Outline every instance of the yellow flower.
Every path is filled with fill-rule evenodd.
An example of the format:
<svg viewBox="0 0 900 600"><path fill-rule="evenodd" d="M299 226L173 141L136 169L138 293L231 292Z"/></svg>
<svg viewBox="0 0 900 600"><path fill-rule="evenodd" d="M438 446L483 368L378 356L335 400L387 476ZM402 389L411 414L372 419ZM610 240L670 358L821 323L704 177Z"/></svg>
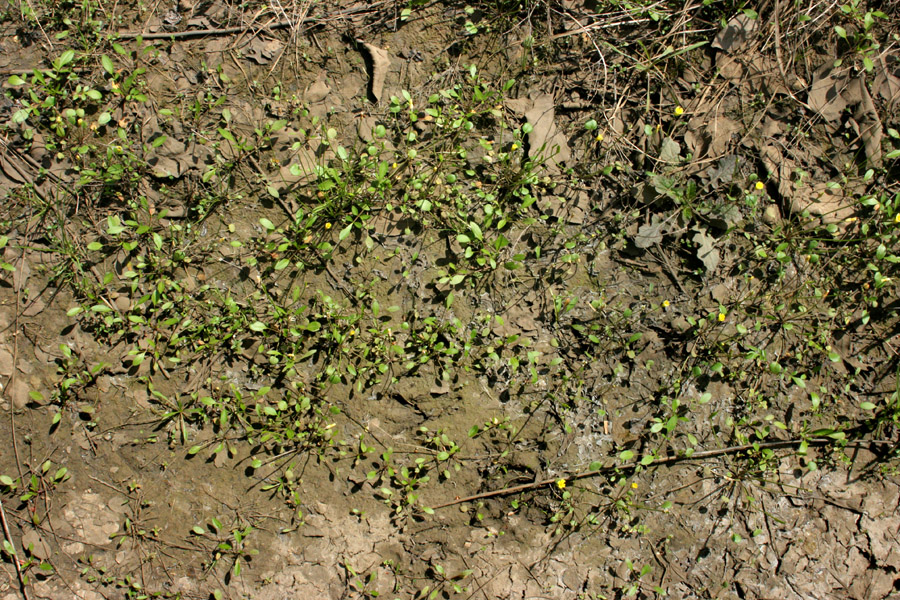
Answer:
<svg viewBox="0 0 900 600"><path fill-rule="evenodd" d="M519 146L517 146L519 145L514 143L511 147L511 151L513 151L517 150Z"/></svg>
<svg viewBox="0 0 900 600"><path fill-rule="evenodd" d="M662 305L663 308L667 308L670 304L671 303L667 300L664 300L662 304Z"/></svg>
<svg viewBox="0 0 900 600"><path fill-rule="evenodd" d="M761 181L757 181L755 185L756 190L763 190L765 186L764 185Z"/></svg>
<svg viewBox="0 0 900 600"><path fill-rule="evenodd" d="M681 116L684 112L684 108L679 105L678 107L677 105L674 111L675 116Z"/></svg>
<svg viewBox="0 0 900 600"><path fill-rule="evenodd" d="M636 482L632 482L631 487L633 489L637 489L638 487L638 483Z"/></svg>
<svg viewBox="0 0 900 600"><path fill-rule="evenodd" d="M900 223L900 212L899 212L895 215L894 220L895 223Z"/></svg>
<svg viewBox="0 0 900 600"><path fill-rule="evenodd" d="M719 313L718 317L718 321L720 322L724 322L726 317L725 313Z"/></svg>
<svg viewBox="0 0 900 600"><path fill-rule="evenodd" d="M325 229L327 230L331 228L332 226L333 225L329 222L325 224Z"/></svg>
<svg viewBox="0 0 900 600"><path fill-rule="evenodd" d="M398 164L399 163L395 162L392 165L393 170L398 168Z"/></svg>
<svg viewBox="0 0 900 600"><path fill-rule="evenodd" d="M598 133L595 139L598 142L602 142L604 139L604 137L602 133Z"/></svg>
<svg viewBox="0 0 900 600"><path fill-rule="evenodd" d="M556 481L556 486L560 489L564 489L566 486L566 480L563 478Z"/></svg>

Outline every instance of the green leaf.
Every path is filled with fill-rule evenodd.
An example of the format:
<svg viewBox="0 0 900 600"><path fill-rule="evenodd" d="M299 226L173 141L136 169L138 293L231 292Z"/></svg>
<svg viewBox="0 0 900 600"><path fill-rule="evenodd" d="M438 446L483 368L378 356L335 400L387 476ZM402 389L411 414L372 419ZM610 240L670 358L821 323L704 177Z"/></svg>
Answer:
<svg viewBox="0 0 900 600"><path fill-rule="evenodd" d="M65 66L74 60L75 55L74 50L65 50L65 52L55 61L55 65L60 68Z"/></svg>
<svg viewBox="0 0 900 600"><path fill-rule="evenodd" d="M22 85L26 83L20 76L16 75L11 75L8 80L8 83L13 86L17 86Z"/></svg>
<svg viewBox="0 0 900 600"><path fill-rule="evenodd" d="M266 328L266 324L260 321L256 321L249 325L249 329L256 332L263 332Z"/></svg>
<svg viewBox="0 0 900 600"><path fill-rule="evenodd" d="M237 143L234 137L231 133L231 132L223 128L219 128L218 133L225 139L233 143Z"/></svg>
<svg viewBox="0 0 900 600"><path fill-rule="evenodd" d="M8 487L14 487L15 483L13 479L10 476L6 475L0 475L0 484L1 484Z"/></svg>
<svg viewBox="0 0 900 600"><path fill-rule="evenodd" d="M267 185L266 189L270 196L274 197L275 198L279 198L280 194L277 188L274 186L270 184L271 185Z"/></svg>
<svg viewBox="0 0 900 600"><path fill-rule="evenodd" d="M434 509L429 507L422 507L422 511L427 514L432 515L435 513Z"/></svg>
<svg viewBox="0 0 900 600"><path fill-rule="evenodd" d="M634 452L630 450L626 450L622 452L621 452L619 456L620 460L624 461L628 461L632 459L634 455Z"/></svg>
<svg viewBox="0 0 900 600"><path fill-rule="evenodd" d="M95 251L101 250L103 248L103 244L99 242L95 241L88 244L87 247L88 250Z"/></svg>
<svg viewBox="0 0 900 600"><path fill-rule="evenodd" d="M157 148L164 144L167 140L167 136L163 135L160 135L151 142L151 146L154 148Z"/></svg>
<svg viewBox="0 0 900 600"><path fill-rule="evenodd" d="M870 402L862 402L859 407L863 410L874 411L876 407L876 405Z"/></svg>
<svg viewBox="0 0 900 600"><path fill-rule="evenodd" d="M342 241L351 233L352 229L352 222L351 224L342 229L339 234L339 240Z"/></svg>
<svg viewBox="0 0 900 600"><path fill-rule="evenodd" d="M71 308L66 312L67 316L71 317L80 314L84 310L82 306L78 306Z"/></svg>
<svg viewBox="0 0 900 600"><path fill-rule="evenodd" d="M280 260L275 264L274 269L278 271L285 269L290 263L290 260L286 258Z"/></svg>
<svg viewBox="0 0 900 600"><path fill-rule="evenodd" d="M268 219L264 217L263 217L259 219L259 223L268 231L273 231L275 228L274 224Z"/></svg>
<svg viewBox="0 0 900 600"><path fill-rule="evenodd" d="M101 56L101 64L106 71L111 75L115 75L115 67L113 61L106 55Z"/></svg>
<svg viewBox="0 0 900 600"><path fill-rule="evenodd" d="M93 100L98 101L102 99L102 94L101 92L97 90L91 89L86 92L86 95Z"/></svg>
<svg viewBox="0 0 900 600"><path fill-rule="evenodd" d="M189 456L192 456L198 453L202 448L202 446L198 445L196 445L189 448L188 453Z"/></svg>
<svg viewBox="0 0 900 600"><path fill-rule="evenodd" d="M198 535L202 535L206 532L205 531L202 527L198 526L194 526L192 529L192 532Z"/></svg>
<svg viewBox="0 0 900 600"><path fill-rule="evenodd" d="M591 462L588 468L589 471L597 471L601 469L603 465L602 464L602 463L598 461Z"/></svg>
<svg viewBox="0 0 900 600"><path fill-rule="evenodd" d="M123 226L118 216L114 215L107 216L107 233L110 235L116 235L126 230L126 227Z"/></svg>

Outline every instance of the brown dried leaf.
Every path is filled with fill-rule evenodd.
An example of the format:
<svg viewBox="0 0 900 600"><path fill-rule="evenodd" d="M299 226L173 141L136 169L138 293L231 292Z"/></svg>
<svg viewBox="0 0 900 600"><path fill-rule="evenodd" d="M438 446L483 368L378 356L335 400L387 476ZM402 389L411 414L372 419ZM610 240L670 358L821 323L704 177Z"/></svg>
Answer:
<svg viewBox="0 0 900 600"><path fill-rule="evenodd" d="M741 48L759 29L759 19L753 19L742 13L729 20L726 27L719 31L710 47L721 50L726 53L731 53Z"/></svg>
<svg viewBox="0 0 900 600"><path fill-rule="evenodd" d="M876 59L876 65L875 70L876 74L873 86L873 90L877 92L883 99L891 105L900 100L900 78L896 75L900 74L900 69L897 64L897 59L893 58L894 66L894 72L891 70L886 57L883 55Z"/></svg>
<svg viewBox="0 0 900 600"><path fill-rule="evenodd" d="M651 216L651 223L643 225L639 228L638 232L634 240L634 245L638 248L644 249L662 241L663 233L662 229L665 223L658 215Z"/></svg>
<svg viewBox="0 0 900 600"><path fill-rule="evenodd" d="M369 90L372 97L376 103L380 101L383 91L385 79L390 65L390 60L388 51L370 44L357 40L365 48L369 55L371 60L370 88Z"/></svg>
<svg viewBox="0 0 900 600"><path fill-rule="evenodd" d="M697 252L697 257L703 264L708 274L712 273L716 268L720 261L720 253L714 246L715 242L715 238L707 233L705 229L699 229L692 238L693 242L698 245Z"/></svg>
<svg viewBox="0 0 900 600"><path fill-rule="evenodd" d="M848 71L835 72L831 64L826 64L815 73L812 84L808 93L807 102L812 109L818 113L824 119L829 122L839 119L843 112L856 97L855 80L850 78Z"/></svg>
<svg viewBox="0 0 900 600"><path fill-rule="evenodd" d="M555 122L555 103L552 94L541 94L533 99L532 107L525 114L526 121L532 126L533 130L528 134L529 150L529 157L534 158L541 155L550 159L547 166L554 167L559 163L568 161L571 157L566 137L560 132Z"/></svg>

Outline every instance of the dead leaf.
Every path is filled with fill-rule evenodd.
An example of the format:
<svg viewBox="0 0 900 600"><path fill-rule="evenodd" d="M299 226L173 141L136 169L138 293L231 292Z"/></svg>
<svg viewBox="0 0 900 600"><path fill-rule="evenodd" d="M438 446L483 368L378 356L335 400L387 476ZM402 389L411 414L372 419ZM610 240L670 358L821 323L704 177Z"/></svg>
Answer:
<svg viewBox="0 0 900 600"><path fill-rule="evenodd" d="M679 162L681 158L680 153L682 146L671 138L667 137L662 140L659 157L661 161L669 163L675 163Z"/></svg>
<svg viewBox="0 0 900 600"><path fill-rule="evenodd" d="M224 54L230 47L232 40L224 36L222 37L215 37L210 39L206 42L203 54L206 58L207 65L211 69L215 69L224 62Z"/></svg>
<svg viewBox="0 0 900 600"><path fill-rule="evenodd" d="M186 145L182 142L171 137L167 136L164 142L153 150L147 162L151 169L151 175L157 178L180 178L186 171L190 164L186 154ZM151 143L159 138L161 134L151 137Z"/></svg>
<svg viewBox="0 0 900 600"><path fill-rule="evenodd" d="M883 128L882 123L867 87L861 78L857 78L857 82L859 101L853 116L859 126L859 135L864 144L865 152L871 166L877 168L881 166L882 160L882 150Z"/></svg>
<svg viewBox="0 0 900 600"><path fill-rule="evenodd" d="M706 174L710 179L709 186L714 187L719 184L729 184L733 181L735 172L740 164L744 161L739 157L735 155L729 155L720 159L715 167L711 167L707 169Z"/></svg>
<svg viewBox="0 0 900 600"><path fill-rule="evenodd" d="M717 158L728 152L733 143L734 136L742 130L741 124L736 121L725 116L724 109L720 104L705 103L693 108L694 116L688 122L688 132L683 136L688 151L698 158L708 157Z"/></svg>
<svg viewBox="0 0 900 600"><path fill-rule="evenodd" d="M380 101L382 95L385 80L390 64L389 53L385 50L364 42L357 40L367 51L371 60L371 68L369 92L372 98L376 103Z"/></svg>
<svg viewBox="0 0 900 600"><path fill-rule="evenodd" d="M816 112L826 121L831 122L838 119L849 104L847 96L851 80L847 70L836 73L830 64L826 64L815 73L812 84L808 93L807 102L812 109Z"/></svg>
<svg viewBox="0 0 900 600"><path fill-rule="evenodd" d="M706 229L698 229L692 239L697 246L697 257L703 264L706 269L707 274L712 273L718 265L720 260L720 253L714 246L716 241L714 237L707 234Z"/></svg>
<svg viewBox="0 0 900 600"><path fill-rule="evenodd" d="M244 58L249 60L259 65L265 65L270 63L282 49L283 45L281 41L275 39L263 40L255 36L244 48Z"/></svg>
<svg viewBox="0 0 900 600"><path fill-rule="evenodd" d="M825 223L835 223L842 222L853 216L854 212L849 200L845 196L843 190L839 187L834 186L830 187L824 183L818 183L811 185L805 185L794 190L790 202L790 210L794 213L800 213L807 211L811 214L819 216Z"/></svg>
<svg viewBox="0 0 900 600"><path fill-rule="evenodd" d="M741 48L759 29L759 19L752 19L742 12L729 20L726 27L719 31L710 47L720 50L726 53L731 53Z"/></svg>
<svg viewBox="0 0 900 600"><path fill-rule="evenodd" d="M900 73L896 58L893 59L894 63L894 73L891 69L885 56L881 55L876 60L876 75L874 81L873 88L890 106L900 100L900 77L896 76Z"/></svg>
<svg viewBox="0 0 900 600"><path fill-rule="evenodd" d="M525 116L526 112L531 109L533 103L530 98L524 97L525 98L509 99L504 100L505 107L521 118Z"/></svg>
<svg viewBox="0 0 900 600"><path fill-rule="evenodd" d="M548 160L547 165L550 171L558 170L558 164L569 161L571 157L567 139L559 130L555 122L555 102L552 94L541 94L533 98L531 108L526 111L525 116L526 120L532 127L532 131L528 134L529 152L529 158L537 158L541 156Z"/></svg>
<svg viewBox="0 0 900 600"><path fill-rule="evenodd" d="M651 223L642 225L639 229L637 234L634 239L634 245L638 248L644 249L662 241L663 235L662 229L666 222L661 220L659 216L654 214L651 218Z"/></svg>
<svg viewBox="0 0 900 600"><path fill-rule="evenodd" d="M873 167L881 166L882 159L881 141L883 137L881 121L864 79L864 74L851 78L847 70L835 74L831 63L826 63L817 72L809 92L807 102L826 122L833 123L839 120L848 108L855 107L853 117L858 126L857 132L865 148L866 156Z"/></svg>

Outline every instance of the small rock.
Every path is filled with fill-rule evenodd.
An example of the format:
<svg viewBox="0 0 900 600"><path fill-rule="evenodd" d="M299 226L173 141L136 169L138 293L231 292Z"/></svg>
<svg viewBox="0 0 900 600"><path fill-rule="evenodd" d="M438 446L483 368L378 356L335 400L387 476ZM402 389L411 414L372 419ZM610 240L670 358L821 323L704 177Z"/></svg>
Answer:
<svg viewBox="0 0 900 600"><path fill-rule="evenodd" d="M20 379L16 379L13 384L12 388L10 390L10 394L12 398L13 406L17 409L22 409L26 407L29 402L31 402L30 394L31 390L29 385L24 381Z"/></svg>
<svg viewBox="0 0 900 600"><path fill-rule="evenodd" d="M34 530L32 530L22 537L22 546L26 549L30 548L30 552L37 558L41 560L46 560L52 555L50 548L40 535Z"/></svg>
<svg viewBox="0 0 900 600"><path fill-rule="evenodd" d="M677 332L682 333L690 329L691 327L690 323L683 316L679 315L671 321L671 325Z"/></svg>
<svg viewBox="0 0 900 600"><path fill-rule="evenodd" d="M779 209L776 205L770 205L765 208L762 218L765 223L771 225L776 225L781 221L781 217Z"/></svg>
<svg viewBox="0 0 900 600"><path fill-rule="evenodd" d="M129 297L123 294L117 297L115 301L116 308L121 312L126 312L130 310L131 306L131 301Z"/></svg>
<svg viewBox="0 0 900 600"><path fill-rule="evenodd" d="M8 377L12 375L14 367L13 355L5 348L0 348L0 375Z"/></svg>
<svg viewBox="0 0 900 600"><path fill-rule="evenodd" d="M324 74L320 74L316 81L309 86L304 95L305 101L311 104L322 102L327 97L331 90L331 89L327 84Z"/></svg>

